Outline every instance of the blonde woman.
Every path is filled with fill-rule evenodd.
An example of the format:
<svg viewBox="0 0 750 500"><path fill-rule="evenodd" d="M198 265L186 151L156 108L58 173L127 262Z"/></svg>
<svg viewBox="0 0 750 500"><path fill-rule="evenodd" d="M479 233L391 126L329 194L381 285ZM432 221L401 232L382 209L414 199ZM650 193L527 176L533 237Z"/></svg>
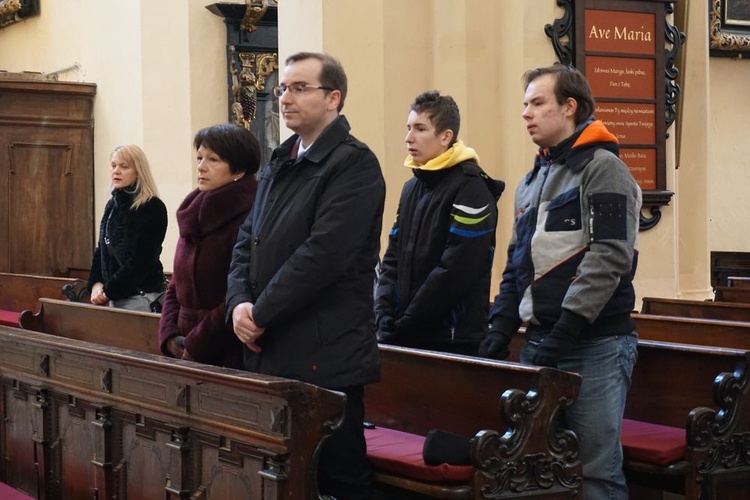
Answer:
<svg viewBox="0 0 750 500"><path fill-rule="evenodd" d="M164 276L160 256L167 226L167 212L164 203L159 199L147 158L141 148L135 145L126 145L115 148L111 155L110 164L112 195L106 206L100 226L99 241L92 260L88 286L93 304L145 311L159 311L158 300L164 291Z"/></svg>

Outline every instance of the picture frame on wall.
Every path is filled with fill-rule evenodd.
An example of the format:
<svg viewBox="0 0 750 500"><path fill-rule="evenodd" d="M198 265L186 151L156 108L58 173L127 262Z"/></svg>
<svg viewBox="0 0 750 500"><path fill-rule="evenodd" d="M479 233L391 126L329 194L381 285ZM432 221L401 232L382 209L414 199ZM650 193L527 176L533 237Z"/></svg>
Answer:
<svg viewBox="0 0 750 500"><path fill-rule="evenodd" d="M709 43L710 55L737 58L750 57L750 0L710 0L709 23Z"/></svg>

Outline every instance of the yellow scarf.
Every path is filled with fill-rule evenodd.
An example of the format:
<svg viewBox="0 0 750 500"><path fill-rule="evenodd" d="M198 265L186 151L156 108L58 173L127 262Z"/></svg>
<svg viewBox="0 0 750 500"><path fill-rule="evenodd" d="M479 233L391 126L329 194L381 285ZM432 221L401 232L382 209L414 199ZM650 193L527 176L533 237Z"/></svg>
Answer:
<svg viewBox="0 0 750 500"><path fill-rule="evenodd" d="M472 148L465 146L461 140L457 140L453 145L442 154L428 161L426 164L422 165L415 163L409 154L404 163L405 166L413 169L418 169L430 171L436 171L449 168L461 162L472 159L479 163L479 158L476 152Z"/></svg>

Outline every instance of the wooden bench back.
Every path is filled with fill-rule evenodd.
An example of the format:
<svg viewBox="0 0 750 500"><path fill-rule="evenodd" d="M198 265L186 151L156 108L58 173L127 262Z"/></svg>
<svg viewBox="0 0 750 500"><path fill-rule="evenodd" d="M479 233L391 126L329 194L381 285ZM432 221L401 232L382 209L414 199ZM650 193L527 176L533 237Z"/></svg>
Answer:
<svg viewBox="0 0 750 500"><path fill-rule="evenodd" d="M733 372L739 363L748 355L746 350L684 343L676 343L673 339L678 338L678 333L667 331L660 338L658 329L644 329L652 338L645 338L638 327L638 359L634 367L630 389L628 393L625 418L681 428L685 426L688 414L695 408L701 406L712 408L719 408L713 397L713 383L717 376L724 372ZM518 351L523 344L523 332L519 331L511 343L512 350ZM646 317L651 315L637 315L633 316L638 321L641 316ZM664 316L664 320L673 320ZM517 357L518 353L511 352Z"/></svg>
<svg viewBox="0 0 750 500"><path fill-rule="evenodd" d="M628 393L625 418L681 428L685 426L688 415L695 407L719 408L713 397L713 383L717 376L724 372L733 372L737 366L747 355L746 350L740 349L678 343L674 341L681 333L667 330L649 329L642 329L647 334L641 335L641 328L636 328L639 334L638 347L638 359L634 367L630 389ZM523 332L519 331L511 343L511 356L518 358L518 351L523 344ZM636 322L641 316L645 318L649 316L635 314ZM664 320L674 320L663 316Z"/></svg>
<svg viewBox="0 0 750 500"><path fill-rule="evenodd" d="M366 400L366 419L378 425L422 435L433 429L437 428L472 438L481 428L505 431L510 423L499 411L500 400L505 390L512 389L525 392L532 390L543 392L542 405L552 405L544 410L551 412L566 401L570 403L576 400L580 384L580 375L553 369L534 367L513 363L413 349L381 345L382 382L367 387ZM408 411L393 411L396 406L408 408Z"/></svg>
<svg viewBox="0 0 750 500"><path fill-rule="evenodd" d="M625 412L625 418L685 429L687 448L684 487L685 498L746 498L750 490L750 466L739 443L746 442L750 429L750 351L641 340L638 347L639 359L635 366ZM658 475L655 483L650 480L645 483L663 487L675 479L674 472L658 474L658 470L651 470ZM633 465L634 469L625 468L637 477L645 471L641 465Z"/></svg>
<svg viewBox="0 0 750 500"><path fill-rule="evenodd" d="M714 300L718 302L750 303L750 288L738 287L718 286L714 288Z"/></svg>
<svg viewBox="0 0 750 500"><path fill-rule="evenodd" d="M66 278L4 273L0 273L0 309L11 311L38 310L38 300L42 297L64 300L66 296L63 292L63 287L68 284L74 286L81 281L74 278Z"/></svg>
<svg viewBox="0 0 750 500"><path fill-rule="evenodd" d="M577 457L577 442L573 434L559 429L555 416L577 399L581 381L580 375L557 370L400 347L381 345L382 381L366 387L365 418L376 425L423 436L434 428L472 438L472 459L475 469L469 490L459 484L420 484L416 481L376 471L375 477L379 482L422 493L432 498L479 498L482 491L504 488L503 498L512 498L509 483L514 484L520 498L578 498L582 469ZM536 470L556 470L555 478L540 488Z"/></svg>
<svg viewBox="0 0 750 500"><path fill-rule="evenodd" d="M219 368L12 328L0 327L0 388L3 394L1 444L4 459L0 465L0 480L40 498L108 498L148 500L180 497L286 499L312 498L316 490L315 472L320 441L343 417L345 395L296 381Z"/></svg>
<svg viewBox="0 0 750 500"><path fill-rule="evenodd" d="M750 354L747 350L646 340L642 334L638 341L638 359L634 368L624 416L629 419L684 429L688 445L686 461L683 465L665 469L640 462L624 462L629 482L657 488L686 492L686 498L699 498L698 487L704 488L701 498L746 498L748 495L722 496L719 483L724 481L732 487L747 492L749 485L750 470L736 443L743 442L750 431ZM511 355L517 357L523 342L523 332L519 331L511 343ZM727 456L738 455L728 466L724 466L724 456L719 460L712 459L721 450L729 450ZM677 335L673 333L662 338L673 339ZM658 337L658 330L654 330L654 338ZM640 336L642 328L636 328Z"/></svg>
<svg viewBox="0 0 750 500"><path fill-rule="evenodd" d="M727 278L728 287L746 288L750 288L750 277L746 276L731 276Z"/></svg>
<svg viewBox="0 0 750 500"><path fill-rule="evenodd" d="M476 463L487 463L488 469L500 459L504 464L515 463L522 471L528 460L554 461L570 483L556 482L552 488L538 492L534 498L566 498L576 492L581 474L581 464L576 458L576 439L565 439L565 444L552 449L550 443L560 441L558 436L550 437L555 414L576 399L580 385L580 375L548 369L382 345L381 354L383 381L366 387L366 419L379 426L424 435L431 429L441 429L471 438L483 431L482 438L478 441ZM113 345L142 352L157 353L158 315L44 299L38 314L25 313L20 320L23 327L98 344ZM445 487L432 485L424 491L450 496L459 491L465 494L467 486L454 485ZM498 480L504 474L503 470L489 472L472 482L478 489L484 483ZM402 486L401 479L392 478L391 484ZM495 444L503 439L499 452ZM513 432L505 433L512 424Z"/></svg>
<svg viewBox="0 0 750 500"><path fill-rule="evenodd" d="M160 354L158 336L160 314L134 311L52 299L43 298L39 299L40 309L38 313L24 311L19 319L22 328L64 337L154 354Z"/></svg>
<svg viewBox="0 0 750 500"><path fill-rule="evenodd" d="M648 314L633 314L636 324L636 329L639 339L699 345L723 347L737 349L750 349L750 322L734 321L667 316Z"/></svg>
<svg viewBox="0 0 750 500"><path fill-rule="evenodd" d="M748 352L743 350L682 344L644 340L639 340L638 351L639 358L634 368L631 387L628 396L625 414L626 418L676 427L683 428L691 411L698 407L718 408L718 403L714 399L714 382L717 376L725 372L734 372L738 365L748 358Z"/></svg>
<svg viewBox="0 0 750 500"><path fill-rule="evenodd" d="M673 299L649 297L644 297L641 313L668 316L677 316L695 318L740 321L745 321L750 322L750 304L726 302L688 300L684 299Z"/></svg>
<svg viewBox="0 0 750 500"><path fill-rule="evenodd" d="M472 438L480 429L496 429L508 424L500 421L498 406L501 394L510 388L525 392L542 384L549 385L555 396L550 402L566 399L575 400L580 382L580 376L563 372L477 358L445 355L437 353L381 345L382 382L368 387L367 398L367 418L375 423L396 429L425 435L430 429L439 428ZM85 341L150 353L158 355L158 314L138 312L42 298L39 313L24 312L20 321L22 328ZM394 401L410 402L409 411L395 414L392 407ZM483 401L491 404L478 404Z"/></svg>

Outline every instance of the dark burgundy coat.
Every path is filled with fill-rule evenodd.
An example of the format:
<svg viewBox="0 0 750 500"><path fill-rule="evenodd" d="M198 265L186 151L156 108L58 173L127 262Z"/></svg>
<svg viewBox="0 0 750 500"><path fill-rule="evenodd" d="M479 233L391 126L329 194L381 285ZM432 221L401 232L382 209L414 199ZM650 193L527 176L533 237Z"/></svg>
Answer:
<svg viewBox="0 0 750 500"><path fill-rule="evenodd" d="M236 181L211 191L203 192L196 189L187 196L178 209L177 216L180 237L177 244L174 261L173 276L165 296L159 330L160 349L166 355L171 355L167 349L167 342L172 336L185 335L185 347L190 357L197 361L222 366L241 367L242 345L225 322L225 296L227 288L227 276L234 244L241 224L252 207L257 186L255 177L249 174Z"/></svg>

